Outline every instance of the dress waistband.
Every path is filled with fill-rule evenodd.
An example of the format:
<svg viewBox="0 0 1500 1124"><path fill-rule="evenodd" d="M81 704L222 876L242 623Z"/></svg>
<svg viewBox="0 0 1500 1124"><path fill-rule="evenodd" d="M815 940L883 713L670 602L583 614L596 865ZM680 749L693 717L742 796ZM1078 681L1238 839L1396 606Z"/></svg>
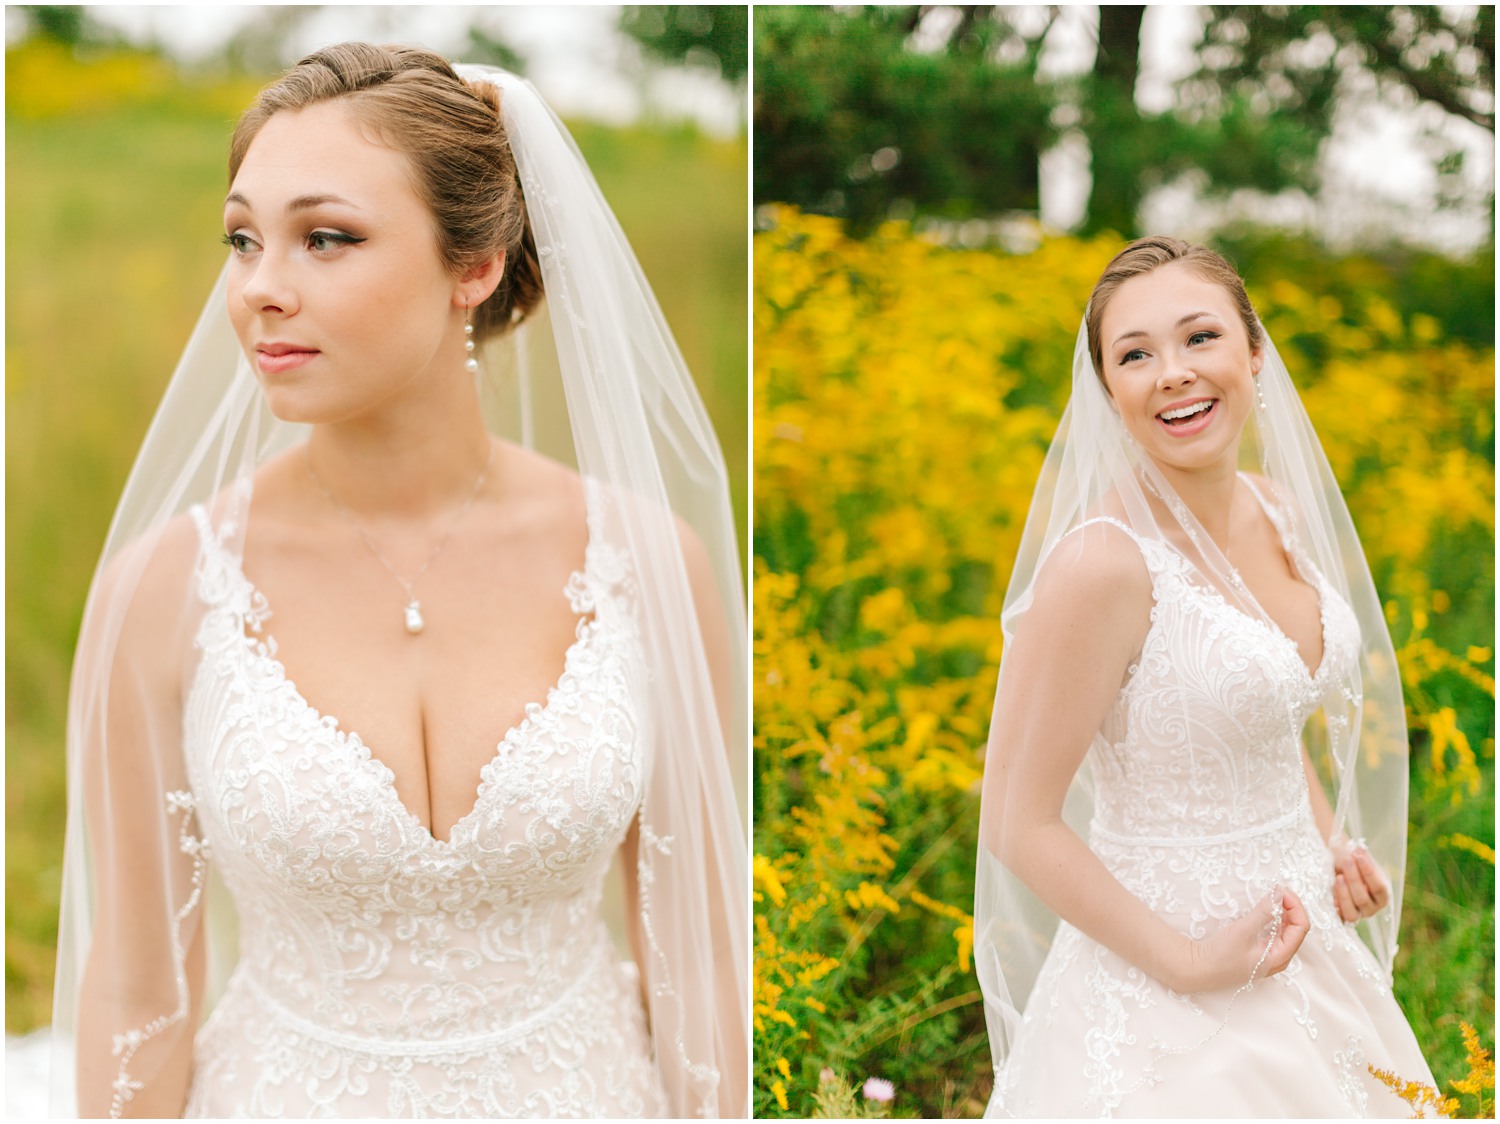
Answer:
<svg viewBox="0 0 1500 1124"><path fill-rule="evenodd" d="M532 1032L552 1019L572 1001L592 974L612 967L607 961L595 958L545 1006L518 1021L498 1030L468 1035L449 1035L435 1040L370 1037L349 1033L317 1023L292 1010L266 990L258 980L247 974L240 981L259 1003L274 1012L276 1020L305 1036L327 1043L339 1049L374 1054L408 1057L433 1057L486 1052Z"/></svg>
<svg viewBox="0 0 1500 1124"><path fill-rule="evenodd" d="M1310 806L1305 792L1297 807L1272 821L1217 835L1153 836L1125 836L1106 830L1095 821L1090 824L1090 839L1128 847L1203 847L1234 843L1283 830L1301 823L1310 813Z"/></svg>

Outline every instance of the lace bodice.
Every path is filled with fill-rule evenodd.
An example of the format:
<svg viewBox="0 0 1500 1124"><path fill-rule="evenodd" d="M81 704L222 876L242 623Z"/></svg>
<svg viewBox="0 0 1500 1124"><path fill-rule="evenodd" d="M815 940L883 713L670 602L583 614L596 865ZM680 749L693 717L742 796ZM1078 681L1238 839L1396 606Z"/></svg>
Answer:
<svg viewBox="0 0 1500 1124"><path fill-rule="evenodd" d="M1360 636L1354 612L1300 550L1277 509L1264 505L1297 569L1318 593L1324 655L1311 672L1294 642L1267 620L1251 617L1206 585L1185 558L1165 542L1142 539L1115 523L1138 547L1152 580L1153 607L1142 649L1087 755L1095 789L1090 844L1124 885L1176 927L1198 938L1219 923L1240 915L1278 884L1292 886L1322 930L1338 925L1329 900L1330 859L1313 823L1302 759L1301 731L1330 688L1359 656Z"/></svg>
<svg viewBox="0 0 1500 1124"><path fill-rule="evenodd" d="M1162 541L1137 541L1151 577L1154 603L1141 653L1091 749L1089 759L1096 785L1094 835L1099 838L1193 840L1253 833L1285 822L1306 805L1300 733L1326 691L1358 657L1360 637L1354 613L1328 582L1302 558L1298 566L1319 594L1323 658L1311 673L1294 643L1271 623L1247 615L1199 579L1185 558Z"/></svg>
<svg viewBox="0 0 1500 1124"><path fill-rule="evenodd" d="M194 513L204 544L197 582L206 610L196 638L202 654L185 706L184 737L196 819L214 865L235 899L240 925L239 962L223 1004L251 1023L254 1064L217 1014L202 1034L192 1108L260 1114L415 1115L634 1115L659 1109L637 993L621 976L616 952L597 914L605 875L641 804L651 734L643 702L645 673L629 572L619 554L595 542L565 591L581 621L559 682L502 739L483 771L475 805L441 842L399 801L391 774L359 737L310 705L287 675L265 630L269 608L198 508ZM204 1074L236 1084L242 1100L218 1101Z"/></svg>

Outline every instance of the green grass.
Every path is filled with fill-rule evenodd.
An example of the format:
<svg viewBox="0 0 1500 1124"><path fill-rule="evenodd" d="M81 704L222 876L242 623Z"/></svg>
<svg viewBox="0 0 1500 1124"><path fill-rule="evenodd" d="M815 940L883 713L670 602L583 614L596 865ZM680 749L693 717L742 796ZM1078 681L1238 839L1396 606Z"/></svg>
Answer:
<svg viewBox="0 0 1500 1124"><path fill-rule="evenodd" d="M87 587L128 470L208 290L224 260L220 223L227 142L243 79L210 88L155 84L135 99L113 87L111 97L42 117L23 115L13 91L7 114L6 569L6 1026L15 1033L49 1022L64 820L63 751L68 674ZM747 157L743 143L713 141L686 130L610 129L584 123L574 133L643 264L714 419L730 470L737 523L743 528L746 500ZM60 58L50 79L79 90L81 67Z"/></svg>
<svg viewBox="0 0 1500 1124"><path fill-rule="evenodd" d="M1465 1075L1464 1052L1459 1026L1462 1019L1477 1028L1488 1050L1494 1049L1494 867L1476 855L1448 846L1445 839L1457 832L1485 842L1493 841L1495 779L1493 749L1482 763L1479 793L1471 794L1436 782L1425 765L1414 767L1406 880L1399 951L1394 971L1394 990L1440 1086Z"/></svg>

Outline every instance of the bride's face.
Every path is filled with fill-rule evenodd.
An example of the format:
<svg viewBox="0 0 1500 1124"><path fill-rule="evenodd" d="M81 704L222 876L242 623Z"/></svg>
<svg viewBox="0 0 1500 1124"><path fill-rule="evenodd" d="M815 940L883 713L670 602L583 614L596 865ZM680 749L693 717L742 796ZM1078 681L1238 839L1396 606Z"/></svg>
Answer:
<svg viewBox="0 0 1500 1124"><path fill-rule="evenodd" d="M300 111L276 113L260 130L241 164L225 203L224 223L233 254L228 275L228 310L238 337L276 416L286 421L331 422L350 420L419 396L429 378L463 373L462 308L455 279L439 255L431 212L413 189L409 162L403 154L368 139L343 105L326 101Z"/></svg>
<svg viewBox="0 0 1500 1124"><path fill-rule="evenodd" d="M1105 382L1128 432L1157 463L1188 471L1235 466L1240 432L1257 398L1254 377L1259 371L1263 355L1251 349L1247 332L1230 295L1218 284L1203 279L1182 263L1171 263L1122 283L1103 311L1101 334Z"/></svg>

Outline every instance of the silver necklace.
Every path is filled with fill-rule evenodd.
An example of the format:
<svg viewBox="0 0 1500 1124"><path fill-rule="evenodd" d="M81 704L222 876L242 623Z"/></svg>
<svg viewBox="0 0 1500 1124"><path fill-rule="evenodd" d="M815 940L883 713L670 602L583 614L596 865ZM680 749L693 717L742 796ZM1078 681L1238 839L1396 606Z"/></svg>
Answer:
<svg viewBox="0 0 1500 1124"><path fill-rule="evenodd" d="M403 589L407 600L404 612L405 631L413 635L421 633L425 626L420 604L415 595L415 586L444 548L455 530L479 495L491 464L494 446L491 441L485 464L478 476L471 492L461 509L419 570L410 581L403 579L382 553L364 527L350 509L336 498L322 481L313 467L309 447L306 451L306 466L311 479L334 507L353 525L368 548Z"/></svg>

